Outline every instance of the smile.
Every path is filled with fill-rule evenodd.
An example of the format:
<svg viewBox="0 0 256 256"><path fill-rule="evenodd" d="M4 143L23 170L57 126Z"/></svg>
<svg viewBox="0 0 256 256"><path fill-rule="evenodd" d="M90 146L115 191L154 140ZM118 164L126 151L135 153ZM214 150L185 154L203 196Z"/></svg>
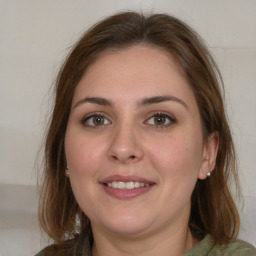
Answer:
<svg viewBox="0 0 256 256"><path fill-rule="evenodd" d="M105 183L104 185L108 186L109 187L117 189L121 189L124 190L122 189L130 190L136 188L144 187L148 187L151 185L147 183L146 183L130 181L128 182L116 181L112 181L114 182Z"/></svg>
<svg viewBox="0 0 256 256"><path fill-rule="evenodd" d="M144 178L132 175L126 176L118 175L114 175L105 178L99 182L106 193L110 196L120 200L132 199L141 196L151 190L156 184L155 182Z"/></svg>

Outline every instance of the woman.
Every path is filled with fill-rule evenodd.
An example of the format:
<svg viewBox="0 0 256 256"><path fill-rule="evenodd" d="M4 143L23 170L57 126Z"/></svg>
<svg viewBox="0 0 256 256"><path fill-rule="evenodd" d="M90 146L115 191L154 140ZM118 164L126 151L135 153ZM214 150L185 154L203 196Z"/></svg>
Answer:
<svg viewBox="0 0 256 256"><path fill-rule="evenodd" d="M233 177L238 187L235 153L229 127L226 118L220 88L221 76L215 63L197 34L181 21L167 15L156 14L147 16L132 12L125 12L107 18L90 29L77 43L68 57L59 74L56 85L56 101L46 140L45 151L45 170L40 203L40 220L44 229L54 241L54 245L48 247L36 255L158 255L256 255L255 247L235 239L239 229L239 216L228 186L229 179Z"/></svg>

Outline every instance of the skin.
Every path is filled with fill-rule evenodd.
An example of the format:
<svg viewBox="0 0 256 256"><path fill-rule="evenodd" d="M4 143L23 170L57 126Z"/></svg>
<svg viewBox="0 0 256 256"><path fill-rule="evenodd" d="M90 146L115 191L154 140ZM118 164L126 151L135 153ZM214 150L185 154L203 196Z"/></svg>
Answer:
<svg viewBox="0 0 256 256"><path fill-rule="evenodd" d="M196 100L181 68L173 58L161 49L143 45L138 45L116 51L110 51L101 56L96 62L89 67L76 88L74 95L65 138L65 149L70 175L70 181L76 199L81 208L91 221L94 236L93 255L180 255L192 249L198 242L192 235L188 227L188 223L190 211L190 198L197 179L205 179L207 172L211 171L214 167L218 144L217 134L212 134L204 140L202 133L202 124ZM113 197L105 191L101 181L112 175L119 175L124 176L135 175L151 181L154 185L146 192L131 199L121 199ZM150 99L159 96L164 96L161 101L157 103L151 100L146 103L145 98ZM85 98L103 98L103 100L85 100ZM94 120L93 114L100 118Z"/></svg>

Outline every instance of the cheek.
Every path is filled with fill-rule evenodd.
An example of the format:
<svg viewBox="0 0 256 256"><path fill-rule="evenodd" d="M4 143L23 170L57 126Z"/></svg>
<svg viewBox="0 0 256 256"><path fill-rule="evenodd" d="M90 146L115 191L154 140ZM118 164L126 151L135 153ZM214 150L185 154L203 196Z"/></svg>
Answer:
<svg viewBox="0 0 256 256"><path fill-rule="evenodd" d="M72 134L67 132L65 140L65 144L66 156L68 165L70 172L70 180L72 189L75 197L82 210L87 213L90 206L95 200L95 185L98 181L99 172L101 168L101 161L104 148L98 146L97 140L91 140L82 136L78 133L72 132Z"/></svg>
<svg viewBox="0 0 256 256"><path fill-rule="evenodd" d="M65 148L68 166L70 170L72 176L76 175L77 176L86 176L90 175L99 169L103 153L105 150L104 145L95 139L83 138L85 137L78 134L80 133L72 133L72 137L67 133L65 141Z"/></svg>
<svg viewBox="0 0 256 256"><path fill-rule="evenodd" d="M173 182L175 179L175 183L176 182L181 179L183 183L189 183L191 179L196 181L200 168L201 164L202 146L200 138L196 138L192 136L186 136L182 134L178 136L178 135L163 139L162 141L158 141L158 143L154 143L154 147L150 147L151 149L151 154L150 158L152 163L164 179Z"/></svg>
<svg viewBox="0 0 256 256"><path fill-rule="evenodd" d="M162 197L158 197L159 204L165 207L164 216L168 219L171 215L178 218L182 211L189 211L191 194L197 181L201 162L201 154L202 146L195 142L194 138L189 136L174 134L176 135L159 141L150 149L149 157L151 164L158 172L160 179L160 188Z"/></svg>

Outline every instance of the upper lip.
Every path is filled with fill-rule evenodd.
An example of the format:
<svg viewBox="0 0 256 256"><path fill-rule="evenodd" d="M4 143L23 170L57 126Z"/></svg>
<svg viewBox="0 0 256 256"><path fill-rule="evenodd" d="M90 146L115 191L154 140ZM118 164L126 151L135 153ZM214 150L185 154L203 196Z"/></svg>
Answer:
<svg viewBox="0 0 256 256"><path fill-rule="evenodd" d="M127 182L131 181L136 182L138 182L148 184L154 184L155 182L149 180L138 176L130 175L126 176L118 175L111 175L113 176L109 176L101 180L100 183L110 183L114 181Z"/></svg>

